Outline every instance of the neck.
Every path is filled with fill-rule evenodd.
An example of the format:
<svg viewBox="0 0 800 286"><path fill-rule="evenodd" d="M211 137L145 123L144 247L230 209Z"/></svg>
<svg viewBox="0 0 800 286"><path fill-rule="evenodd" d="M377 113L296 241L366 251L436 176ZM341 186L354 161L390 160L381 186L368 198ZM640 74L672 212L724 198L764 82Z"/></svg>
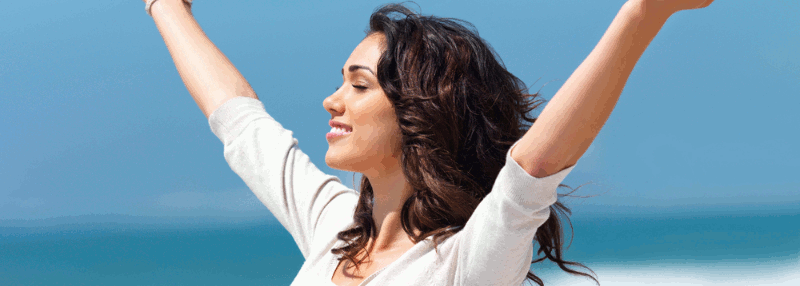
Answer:
<svg viewBox="0 0 800 286"><path fill-rule="evenodd" d="M377 236L373 242L374 247L373 252L377 252L390 251L395 248L402 247L406 247L414 244L408 234L403 230L401 222L401 210L403 205L412 193L411 188L398 163L396 168L386 170L378 174L371 175L366 175L370 182L373 192L374 201L372 217L376 225Z"/></svg>

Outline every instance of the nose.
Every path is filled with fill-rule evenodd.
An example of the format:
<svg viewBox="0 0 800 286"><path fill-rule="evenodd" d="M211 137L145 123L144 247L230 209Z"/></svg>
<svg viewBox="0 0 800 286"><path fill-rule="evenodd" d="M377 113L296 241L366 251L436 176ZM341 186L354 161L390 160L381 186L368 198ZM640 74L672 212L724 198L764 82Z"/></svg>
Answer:
<svg viewBox="0 0 800 286"><path fill-rule="evenodd" d="M323 101L323 107L330 113L335 116L343 114L344 110L344 106L339 98L338 94L340 90L337 89L334 93L327 97Z"/></svg>

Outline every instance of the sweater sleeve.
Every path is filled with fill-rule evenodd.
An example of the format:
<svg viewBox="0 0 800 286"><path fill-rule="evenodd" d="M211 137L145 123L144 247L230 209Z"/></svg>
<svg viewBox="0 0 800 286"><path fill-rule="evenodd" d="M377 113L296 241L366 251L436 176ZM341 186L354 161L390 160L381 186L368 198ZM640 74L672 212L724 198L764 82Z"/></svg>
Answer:
<svg viewBox="0 0 800 286"><path fill-rule="evenodd" d="M459 235L457 272L456 279L459 285L521 285L531 265L534 236L537 230L548 218L550 214L549 207L557 201L557 187L572 169L574 165L543 178L536 178L527 173L509 154L519 140L507 152L505 165L500 171L491 191L480 203Z"/></svg>
<svg viewBox="0 0 800 286"><path fill-rule="evenodd" d="M224 144L224 157L233 171L236 173L293 237L304 257L308 258L314 237L321 229L332 228L328 232L338 229L344 219L326 217L325 213L352 216L353 203L358 195L354 190L345 187L337 177L321 172L299 148L297 139L293 137L292 131L286 129L268 114L260 100L248 97L239 96L228 100L211 114L208 118L211 130Z"/></svg>

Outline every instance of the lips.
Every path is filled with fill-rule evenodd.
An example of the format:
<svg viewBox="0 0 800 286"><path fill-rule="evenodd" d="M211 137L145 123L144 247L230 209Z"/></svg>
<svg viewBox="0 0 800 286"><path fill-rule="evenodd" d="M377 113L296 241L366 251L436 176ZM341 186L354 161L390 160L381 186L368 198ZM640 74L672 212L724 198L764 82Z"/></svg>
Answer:
<svg viewBox="0 0 800 286"><path fill-rule="evenodd" d="M332 120L330 120L329 123L330 126L334 128L338 128L343 129L347 132L351 132L352 131L352 127L343 123Z"/></svg>
<svg viewBox="0 0 800 286"><path fill-rule="evenodd" d="M329 142L335 138L342 137L349 135L352 131L352 127L343 123L337 121L331 120L330 119L329 124L332 127L330 131L326 135L326 139L330 141Z"/></svg>

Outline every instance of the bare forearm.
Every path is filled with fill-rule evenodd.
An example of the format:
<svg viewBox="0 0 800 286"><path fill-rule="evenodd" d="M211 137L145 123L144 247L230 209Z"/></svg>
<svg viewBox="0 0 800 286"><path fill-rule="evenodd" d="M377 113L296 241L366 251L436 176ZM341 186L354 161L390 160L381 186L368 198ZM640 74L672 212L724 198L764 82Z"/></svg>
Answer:
<svg viewBox="0 0 800 286"><path fill-rule="evenodd" d="M526 148L515 148L512 155L522 167L536 177L542 177L550 175L575 164L591 144L610 115L635 65L647 47L669 17L664 15L644 15L641 5L634 5L629 2L622 7L597 45L585 60L574 72L546 106L536 121L523 137L518 146L530 146Z"/></svg>
<svg viewBox="0 0 800 286"><path fill-rule="evenodd" d="M189 92L203 113L207 117L228 99L238 96L257 97L247 81L224 54L209 40L189 11L180 0L159 0L152 6L151 10L155 23L163 38L178 71Z"/></svg>

